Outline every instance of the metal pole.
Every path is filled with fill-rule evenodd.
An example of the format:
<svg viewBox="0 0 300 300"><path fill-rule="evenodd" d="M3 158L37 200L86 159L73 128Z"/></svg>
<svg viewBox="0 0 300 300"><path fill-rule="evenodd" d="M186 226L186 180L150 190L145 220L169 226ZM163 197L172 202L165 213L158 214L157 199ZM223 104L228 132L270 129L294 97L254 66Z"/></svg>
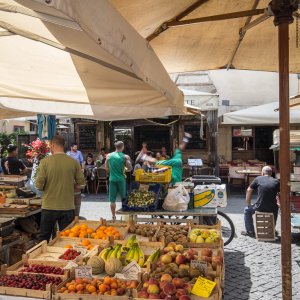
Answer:
<svg viewBox="0 0 300 300"><path fill-rule="evenodd" d="M289 23L282 23L278 25L279 51L279 97L280 101L279 106L280 146L279 158L280 166L280 188L281 210L281 251L282 273L282 292L283 300L292 300L292 285L291 262L291 220L290 197L290 136L289 113Z"/></svg>

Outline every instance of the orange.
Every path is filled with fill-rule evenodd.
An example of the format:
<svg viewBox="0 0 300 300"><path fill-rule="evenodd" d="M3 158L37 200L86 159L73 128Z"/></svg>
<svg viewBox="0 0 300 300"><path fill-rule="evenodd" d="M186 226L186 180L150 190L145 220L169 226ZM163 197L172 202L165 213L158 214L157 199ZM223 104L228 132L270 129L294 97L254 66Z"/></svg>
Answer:
<svg viewBox="0 0 300 300"><path fill-rule="evenodd" d="M115 234L114 235L115 240L116 239L120 239L120 235L121 234L117 233Z"/></svg>
<svg viewBox="0 0 300 300"><path fill-rule="evenodd" d="M68 289L66 287L62 287L59 291L59 293L62 293L66 291Z"/></svg>
<svg viewBox="0 0 300 300"><path fill-rule="evenodd" d="M93 245L89 245L87 246L88 250L91 250L95 247Z"/></svg>
<svg viewBox="0 0 300 300"><path fill-rule="evenodd" d="M89 228L88 227L87 232L89 234L91 234L95 231L93 229Z"/></svg>
<svg viewBox="0 0 300 300"><path fill-rule="evenodd" d="M97 291L96 287L93 285L89 285L87 288L87 289L89 293L93 293Z"/></svg>
<svg viewBox="0 0 300 300"><path fill-rule="evenodd" d="M104 226L100 226L99 229L102 230L106 229L106 227Z"/></svg>
<svg viewBox="0 0 300 300"><path fill-rule="evenodd" d="M87 236L86 232L81 232L79 235L80 238L86 238Z"/></svg>
<svg viewBox="0 0 300 300"><path fill-rule="evenodd" d="M83 229L87 229L89 227L87 225L83 223L84 224L81 224L80 228Z"/></svg>
<svg viewBox="0 0 300 300"><path fill-rule="evenodd" d="M61 232L61 234L60 234L62 237L67 236L66 232Z"/></svg>
<svg viewBox="0 0 300 300"><path fill-rule="evenodd" d="M110 230L110 231L114 229L112 226L110 226L106 229Z"/></svg>
<svg viewBox="0 0 300 300"><path fill-rule="evenodd" d="M110 285L112 281L112 279L108 276L107 275L104 279L104 283L107 285Z"/></svg>
<svg viewBox="0 0 300 300"><path fill-rule="evenodd" d="M67 294L68 293L70 292L67 290L66 289L63 293Z"/></svg>
<svg viewBox="0 0 300 300"><path fill-rule="evenodd" d="M92 233L91 236L91 238L95 238L96 234L97 233Z"/></svg>
<svg viewBox="0 0 300 300"><path fill-rule="evenodd" d="M70 229L66 230L63 232L67 235L71 234L70 233L70 230L68 230Z"/></svg>
<svg viewBox="0 0 300 300"><path fill-rule="evenodd" d="M83 283L83 279L79 278L78 278L75 280L76 284L82 284Z"/></svg>
<svg viewBox="0 0 300 300"><path fill-rule="evenodd" d="M100 284L98 287L98 288L101 293L105 293L106 292L106 288L105 284Z"/></svg>
<svg viewBox="0 0 300 300"><path fill-rule="evenodd" d="M72 232L69 234L69 237L76 237L76 234Z"/></svg>
<svg viewBox="0 0 300 300"><path fill-rule="evenodd" d="M75 291L76 287L74 284L71 284L68 286L68 290L71 291Z"/></svg>
<svg viewBox="0 0 300 300"><path fill-rule="evenodd" d="M82 239L82 245L84 246L88 246L92 243L88 240L84 239L83 241Z"/></svg>
<svg viewBox="0 0 300 300"><path fill-rule="evenodd" d="M65 245L64 248L68 248L69 249L73 248L73 246L69 244L67 245Z"/></svg>

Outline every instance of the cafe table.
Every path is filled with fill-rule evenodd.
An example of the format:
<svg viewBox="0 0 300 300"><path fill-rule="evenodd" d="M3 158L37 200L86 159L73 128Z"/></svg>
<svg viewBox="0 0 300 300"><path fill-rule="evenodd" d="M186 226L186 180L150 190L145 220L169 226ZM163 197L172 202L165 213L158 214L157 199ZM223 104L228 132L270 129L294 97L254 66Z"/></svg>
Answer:
<svg viewBox="0 0 300 300"><path fill-rule="evenodd" d="M249 177L252 175L257 176L261 175L261 171L255 170L245 169L243 170L236 170L235 172L238 174L243 174L245 177L245 185L248 186L249 184Z"/></svg>

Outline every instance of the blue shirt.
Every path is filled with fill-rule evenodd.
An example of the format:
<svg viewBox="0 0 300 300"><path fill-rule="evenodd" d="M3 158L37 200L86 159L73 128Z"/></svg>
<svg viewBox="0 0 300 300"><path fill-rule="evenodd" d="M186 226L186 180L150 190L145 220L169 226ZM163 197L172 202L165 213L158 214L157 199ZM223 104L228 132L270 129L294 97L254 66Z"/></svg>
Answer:
<svg viewBox="0 0 300 300"><path fill-rule="evenodd" d="M77 151L78 152L74 153L70 151L67 152L67 155L73 158L79 162L81 165L84 161L83 156L81 152L82 151L77 150Z"/></svg>

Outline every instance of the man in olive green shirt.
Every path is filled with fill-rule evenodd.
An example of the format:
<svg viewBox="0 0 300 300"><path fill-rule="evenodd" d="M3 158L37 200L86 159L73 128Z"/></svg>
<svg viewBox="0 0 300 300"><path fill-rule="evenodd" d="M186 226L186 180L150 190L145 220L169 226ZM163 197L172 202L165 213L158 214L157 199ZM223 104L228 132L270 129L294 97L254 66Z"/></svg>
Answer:
<svg viewBox="0 0 300 300"><path fill-rule="evenodd" d="M64 153L64 146L65 142L63 136L55 136L50 142L50 148L52 155L42 160L39 165L38 172L35 184L38 190L43 191L40 233L39 239L49 241L57 223L60 231L69 225L74 219L74 211L75 207L74 202L74 183L77 185L85 185L85 180L81 168L78 162Z"/></svg>
<svg viewBox="0 0 300 300"><path fill-rule="evenodd" d="M107 155L105 166L108 171L108 168L110 173L109 180L109 198L113 220L115 219L116 201L117 196L120 195L122 202L126 197L126 178L125 171L130 172L132 169L131 161L129 156L122 153L124 149L124 144L122 141L118 141L115 143L116 151Z"/></svg>

